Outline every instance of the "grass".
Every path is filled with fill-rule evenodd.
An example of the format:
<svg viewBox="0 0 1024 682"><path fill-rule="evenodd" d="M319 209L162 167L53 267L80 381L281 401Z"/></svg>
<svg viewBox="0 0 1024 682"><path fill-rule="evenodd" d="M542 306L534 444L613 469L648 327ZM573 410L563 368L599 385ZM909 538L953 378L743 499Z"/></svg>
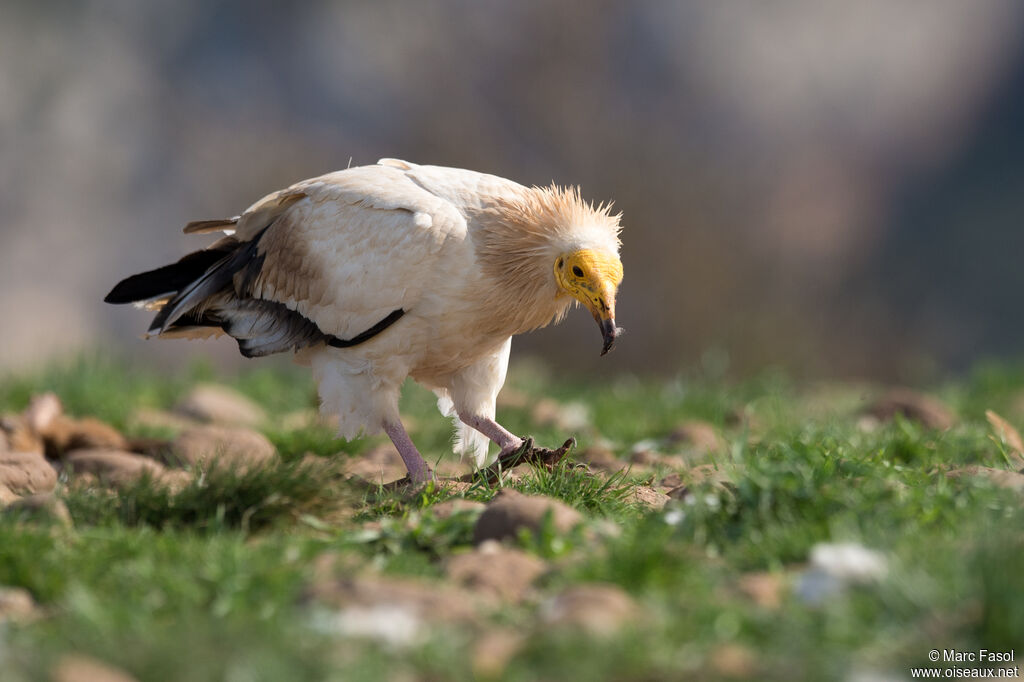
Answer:
<svg viewBox="0 0 1024 682"><path fill-rule="evenodd" d="M539 583L539 602L581 581L617 584L634 598L643 617L610 638L539 625L536 602L502 608L487 621L522 634L526 643L498 676L508 680L849 679L872 672L908 679L910 666L927 666L930 649L1009 651L1024 641L1024 531L1021 492L999 487L984 477L946 477L948 470L974 465L1008 469L1013 461L984 419L986 408L1024 426L1024 367L991 366L934 389L960 416L956 427L941 433L900 418L869 431L859 423L864 391L860 386L799 387L773 372L740 385L681 378L553 385L534 367L513 368L509 386L530 396L582 403L592 424L576 433L582 448L602 440L624 459L637 441L664 438L682 420L707 419L721 432L727 447L709 459L730 481L726 485L698 484L687 499L653 511L635 503L630 486L652 480L644 470L597 478L570 464L530 473L514 485L524 492L557 497L587 516L585 528L563 536L550 529L521 539L520 546L550 561L552 569ZM120 367L107 359L87 358L39 373L0 379L0 412L20 411L35 392L55 390L71 414L98 416L133 436L133 410L170 407L196 381L217 380L235 386L263 405L271 416L265 432L283 454L280 465L247 472L213 469L174 494L147 481L114 494L62 485L57 489L75 520L72 528L0 515L0 585L27 588L43 610L40 618L0 623L0 679L18 681L49 680L55 660L72 653L93 656L145 680L308 680L475 679L486 675L474 666L474 631L440 627L415 646L398 649L338 635L320 626L304 595L324 554L389 574L442 578L445 558L471 548L475 512L436 516L432 507L452 494L440 486L409 493L359 490L340 477L342 464L380 439L339 444L326 428L290 429L276 417L315 406L313 385L303 370L274 365L233 377L220 377L205 365L171 376ZM853 587L815 604L799 598L796 587L815 543L856 542L884 554L889 569L883 580ZM415 425L413 436L428 458L440 459L450 446L450 429L427 392L409 386L402 411ZM528 406L499 411L508 428L554 446L570 434L535 421ZM751 574L766 574L784 586L776 606L756 603L740 586ZM495 486L478 483L463 496L485 503L497 493Z"/></svg>

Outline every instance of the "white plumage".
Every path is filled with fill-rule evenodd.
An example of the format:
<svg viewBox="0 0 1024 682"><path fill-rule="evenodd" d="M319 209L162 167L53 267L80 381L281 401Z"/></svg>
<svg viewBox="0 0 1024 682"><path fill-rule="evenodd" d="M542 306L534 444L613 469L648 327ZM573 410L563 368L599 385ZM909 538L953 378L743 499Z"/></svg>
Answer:
<svg viewBox="0 0 1024 682"><path fill-rule="evenodd" d="M373 166L356 167L307 180L260 200L235 219L190 223L185 232L223 231L228 236L170 266L126 279L107 296L109 302L141 301L160 311L149 333L161 336L198 336L221 331L236 338L243 353L249 356L292 350L313 369L324 412L338 416L342 438L387 431L404 457L414 480L429 474L399 421L398 400L401 385L408 376L437 393L441 412L458 420L457 447L485 464L489 439L506 449L522 442L495 423L495 399L505 379L512 336L559 320L574 299L585 303L600 324L608 350L615 338L614 299L622 274L618 253L618 217L583 202L575 190L527 187L492 175L385 159Z"/></svg>

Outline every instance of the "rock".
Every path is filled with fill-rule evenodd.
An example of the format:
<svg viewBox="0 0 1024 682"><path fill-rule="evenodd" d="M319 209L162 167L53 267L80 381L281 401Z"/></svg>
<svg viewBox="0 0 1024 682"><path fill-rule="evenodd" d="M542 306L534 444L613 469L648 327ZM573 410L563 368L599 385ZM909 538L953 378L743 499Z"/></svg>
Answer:
<svg viewBox="0 0 1024 682"><path fill-rule="evenodd" d="M52 670L51 675L53 682L137 682L136 678L120 669L89 657L75 654L63 656Z"/></svg>
<svg viewBox="0 0 1024 682"><path fill-rule="evenodd" d="M448 577L456 583L476 593L491 599L506 602L519 602L526 596L534 580L547 570L547 564L539 558L520 550L504 548L495 541L488 541L481 544L475 551L452 556L448 561L445 569Z"/></svg>
<svg viewBox="0 0 1024 682"><path fill-rule="evenodd" d="M135 427L166 430L175 432L179 432L197 426L201 422L167 411L143 407L134 411L129 422Z"/></svg>
<svg viewBox="0 0 1024 682"><path fill-rule="evenodd" d="M239 392L224 386L213 384L200 384L193 388L174 408L174 412L185 417L208 423L254 427L266 421L266 414L260 406Z"/></svg>
<svg viewBox="0 0 1024 682"><path fill-rule="evenodd" d="M750 572L740 577L738 584L738 589L758 605L765 608L774 610L780 607L782 602L782 596L785 586L785 582L782 576L776 573L760 572Z"/></svg>
<svg viewBox="0 0 1024 682"><path fill-rule="evenodd" d="M149 437L134 437L127 440L127 451L143 455L161 462L166 461L171 454L171 441L166 439Z"/></svg>
<svg viewBox="0 0 1024 682"><path fill-rule="evenodd" d="M666 491L678 488L685 485L683 477L679 472L673 472L661 478L658 482L658 487L666 490Z"/></svg>
<svg viewBox="0 0 1024 682"><path fill-rule="evenodd" d="M51 420L39 433L43 439L47 456L53 458L60 458L70 451L84 449L101 449L126 450L128 446L126 439L113 427L97 419L87 418L77 419L61 415Z"/></svg>
<svg viewBox="0 0 1024 682"><path fill-rule="evenodd" d="M888 563L884 555L856 543L820 543L811 548L809 568L801 574L795 588L795 593L806 602L816 604L841 593L850 585L861 585L879 581L888 573Z"/></svg>
<svg viewBox="0 0 1024 682"><path fill-rule="evenodd" d="M1008 453L1015 461L1017 467L1024 466L1024 440L1017 429L1005 419L992 410L986 410L986 417L1001 442L1007 447Z"/></svg>
<svg viewBox="0 0 1024 682"><path fill-rule="evenodd" d="M321 605L354 613L375 609L407 613L417 620L431 622L460 623L472 624L478 620L476 609L477 601L471 594L450 585L413 579L370 575L357 575L318 580L305 594L305 599Z"/></svg>
<svg viewBox="0 0 1024 682"><path fill-rule="evenodd" d="M551 399L545 398L538 401L532 409L532 419L541 426L552 425L561 430L568 431L578 431L589 427L590 423L589 412L587 406L581 403L575 402L562 405Z"/></svg>
<svg viewBox="0 0 1024 682"><path fill-rule="evenodd" d="M735 643L718 644L710 653L709 660L711 668L719 675L727 678L744 679L753 679L757 668L757 654L749 648Z"/></svg>
<svg viewBox="0 0 1024 682"><path fill-rule="evenodd" d="M439 519L447 519L454 515L462 513L472 513L477 514L483 511L486 507L483 503L462 498L452 498L433 505L427 510Z"/></svg>
<svg viewBox="0 0 1024 682"><path fill-rule="evenodd" d="M155 484L168 486L173 490L178 490L191 479L186 472L170 472L161 464L141 455L124 451L100 449L74 450L66 455L65 463L76 478L83 476L93 477L101 483L119 489L134 485L147 475Z"/></svg>
<svg viewBox="0 0 1024 682"><path fill-rule="evenodd" d="M527 407L534 401L529 395L521 391L506 386L502 388L497 397L497 407L502 408L522 409Z"/></svg>
<svg viewBox="0 0 1024 682"><path fill-rule="evenodd" d="M946 473L947 478L974 477L986 478L998 487L1019 491L1024 491L1024 474L1008 470L982 466L971 466L952 470Z"/></svg>
<svg viewBox="0 0 1024 682"><path fill-rule="evenodd" d="M57 484L57 471L40 454L17 452L0 453L0 487L5 487L11 492L18 495L27 495L51 491Z"/></svg>
<svg viewBox="0 0 1024 682"><path fill-rule="evenodd" d="M630 461L634 464L652 468L672 469L679 470L686 469L688 465L685 459L677 455L668 455L662 454L652 449L647 448L643 442L635 446L630 455Z"/></svg>
<svg viewBox="0 0 1024 682"><path fill-rule="evenodd" d="M0 420L0 431L6 444L5 448L0 448L0 452L4 451L36 453L42 456L46 451L41 437L32 429L24 418L18 415L5 415Z"/></svg>
<svg viewBox="0 0 1024 682"><path fill-rule="evenodd" d="M171 443L171 453L169 463L190 466L206 466L215 461L224 466L243 471L256 466L264 466L277 461L276 449L270 441L260 433L245 428L208 425L193 427L179 434Z"/></svg>
<svg viewBox="0 0 1024 682"><path fill-rule="evenodd" d="M715 464L705 464L692 467L681 475L681 479L686 482L666 492L669 498L683 500L693 494L693 489L704 484L709 484L717 491L726 492L732 484L730 477ZM675 482L675 479L665 478L666 482Z"/></svg>
<svg viewBox="0 0 1024 682"><path fill-rule="evenodd" d="M575 459L588 465L593 469L609 472L615 472L627 468L628 463L616 457L613 451L608 448L597 446L591 446L584 449L575 455Z"/></svg>
<svg viewBox="0 0 1024 682"><path fill-rule="evenodd" d="M407 470L404 463L396 449L391 444L380 444L361 455L350 459L342 469L345 473L353 476L357 476L375 484L397 480L406 476Z"/></svg>
<svg viewBox="0 0 1024 682"><path fill-rule="evenodd" d="M67 505L60 499L51 493L28 495L13 501L4 509L4 513L8 515L27 518L53 521L70 528L73 524Z"/></svg>
<svg viewBox="0 0 1024 682"><path fill-rule="evenodd" d="M714 453L721 449L722 444L714 427L709 423L697 420L690 420L678 424L667 437L668 444L682 446L702 455Z"/></svg>
<svg viewBox="0 0 1024 682"><path fill-rule="evenodd" d="M484 632L476 641L473 646L472 661L472 670L476 679L497 679L501 677L511 661L524 647L527 639L520 633L509 629L492 629Z"/></svg>
<svg viewBox="0 0 1024 682"><path fill-rule="evenodd" d="M31 398L28 406L22 415L28 427L36 433L41 433L58 417L63 415L63 406L56 394L49 392L36 395Z"/></svg>
<svg viewBox="0 0 1024 682"><path fill-rule="evenodd" d="M603 584L581 584L569 588L542 605L541 613L543 621L551 626L579 628L592 635L605 636L613 635L626 625L636 620L640 612L633 599L618 586Z"/></svg>
<svg viewBox="0 0 1024 682"><path fill-rule="evenodd" d="M554 529L560 533L565 533L583 521L583 517L579 512L558 500L542 496L527 495L505 488L489 503L477 521L474 531L474 543L478 545L489 539L500 540L517 537L522 528L538 533L549 516Z"/></svg>
<svg viewBox="0 0 1024 682"><path fill-rule="evenodd" d="M1 509L21 498L4 485L0 485L0 509Z"/></svg>
<svg viewBox="0 0 1024 682"><path fill-rule="evenodd" d="M909 420L916 421L929 428L940 430L945 430L951 427L955 421L955 416L951 409L936 398L904 388L893 388L867 408L866 413L882 422L890 421L898 414Z"/></svg>
<svg viewBox="0 0 1024 682"><path fill-rule="evenodd" d="M649 486L636 486L632 491L630 498L634 503L649 509L661 509L671 498L667 494L660 492Z"/></svg>
<svg viewBox="0 0 1024 682"><path fill-rule="evenodd" d="M38 609L30 593L22 587L0 587L0 625L7 621L22 621L32 619L38 615Z"/></svg>

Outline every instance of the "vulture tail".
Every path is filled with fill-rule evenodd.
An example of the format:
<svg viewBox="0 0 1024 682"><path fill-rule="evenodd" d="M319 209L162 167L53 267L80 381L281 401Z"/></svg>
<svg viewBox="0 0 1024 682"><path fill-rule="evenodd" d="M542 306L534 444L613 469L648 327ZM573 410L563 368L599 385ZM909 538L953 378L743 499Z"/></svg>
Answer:
<svg viewBox="0 0 1024 682"><path fill-rule="evenodd" d="M358 345L382 332L404 315L403 309L395 310L369 329L349 339L340 339L321 330L316 323L279 302L252 297L253 286L258 278L265 257L258 252L258 243L268 226L250 241L240 242L229 235L205 250L192 253L173 264L126 278L115 286L104 300L109 303L136 303L158 311L148 331L149 335L171 338L177 337L196 338L224 332L235 339L243 356L254 357L295 350L320 343L340 348Z"/></svg>
<svg viewBox="0 0 1024 682"><path fill-rule="evenodd" d="M175 294L202 275L206 270L224 257L224 252L210 249L188 254L175 263L150 271L131 276L118 283L104 298L105 303L118 304L142 302Z"/></svg>

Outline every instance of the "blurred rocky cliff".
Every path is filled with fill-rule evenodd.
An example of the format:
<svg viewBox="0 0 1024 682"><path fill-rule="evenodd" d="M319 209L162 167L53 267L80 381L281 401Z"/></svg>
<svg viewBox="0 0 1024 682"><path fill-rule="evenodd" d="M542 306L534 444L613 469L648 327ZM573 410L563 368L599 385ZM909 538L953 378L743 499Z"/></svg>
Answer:
<svg viewBox="0 0 1024 682"><path fill-rule="evenodd" d="M614 355L597 362L600 341L588 315L579 311L562 327L529 335L516 344L566 368L600 372L673 370L705 360L741 373L774 363L808 374L888 376L964 365L985 354L1024 352L1024 325L1018 312L1023 291L1024 139L1024 5L1011 0L818 3L812 0L712 2L508 2L481 0L281 3L183 0L171 3L100 0L69 2L8 0L0 11L0 368L16 367L99 345L169 363L199 353L236 361L233 343L139 342L146 315L100 303L118 277L162 264L207 242L180 234L187 220L233 215L263 194L303 178L388 156L492 172L530 184L579 184L593 200L614 199L626 225L620 323L629 330Z"/></svg>

